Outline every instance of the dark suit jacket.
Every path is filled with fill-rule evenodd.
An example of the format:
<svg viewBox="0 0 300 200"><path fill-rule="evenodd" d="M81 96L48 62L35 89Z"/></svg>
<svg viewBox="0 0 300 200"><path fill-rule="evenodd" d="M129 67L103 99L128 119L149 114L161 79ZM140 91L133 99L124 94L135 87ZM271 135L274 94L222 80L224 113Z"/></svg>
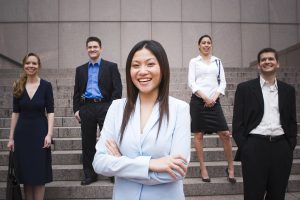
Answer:
<svg viewBox="0 0 300 200"><path fill-rule="evenodd" d="M262 90L260 84L260 79L259 78L241 83L237 86L237 89L235 94L234 109L233 113L232 130L232 134L238 148L235 158L236 161L240 161L241 157L241 152L244 145L247 141L248 134L255 128L259 125L263 117L264 111L264 104ZM278 90L278 97L280 117L281 124L284 131L284 134L290 145L293 150L296 145L297 128L296 115L296 103L295 90L292 86L281 81L277 80Z"/></svg>
<svg viewBox="0 0 300 200"><path fill-rule="evenodd" d="M98 79L99 77L98 85L99 83L99 88L104 98L103 100L108 102L112 102L113 100L118 99L122 97L122 85L119 71L116 63L115 63L101 59L99 74ZM88 78L88 63L85 63L85 64L76 68L75 83L74 89L73 104L73 109L74 113L80 109L81 103L81 97L84 93L86 89Z"/></svg>

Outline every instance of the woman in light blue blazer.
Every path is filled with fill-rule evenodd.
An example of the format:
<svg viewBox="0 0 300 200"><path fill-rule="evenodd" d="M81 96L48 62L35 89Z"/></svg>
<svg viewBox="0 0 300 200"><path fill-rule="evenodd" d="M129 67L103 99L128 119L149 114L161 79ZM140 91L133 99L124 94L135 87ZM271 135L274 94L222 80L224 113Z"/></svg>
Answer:
<svg viewBox="0 0 300 200"><path fill-rule="evenodd" d="M110 107L106 116L100 139L95 147L97 151L94 158L93 165L95 172L107 176L115 176L115 182L113 194L113 199L148 200L158 199L169 200L180 200L184 199L183 180L187 172L187 168L190 158L190 122L189 105L182 101L169 96L169 90L170 70L166 52L159 42L151 40L146 40L136 44L130 52L127 59L126 68L127 98L115 100Z"/></svg>

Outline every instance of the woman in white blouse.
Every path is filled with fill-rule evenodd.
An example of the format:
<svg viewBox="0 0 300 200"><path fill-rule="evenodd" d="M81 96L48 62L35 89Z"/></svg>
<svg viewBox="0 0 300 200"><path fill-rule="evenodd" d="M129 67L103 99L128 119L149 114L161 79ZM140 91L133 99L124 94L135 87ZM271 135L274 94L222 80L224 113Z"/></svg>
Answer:
<svg viewBox="0 0 300 200"><path fill-rule="evenodd" d="M115 176L115 182L113 194L113 199L148 200L158 199L171 200L180 200L184 199L183 185L183 179L187 172L187 167L190 157L190 122L189 105L182 101L169 96L169 86L170 72L169 65L166 53L162 46L157 42L152 40L146 40L136 44L130 52L127 59L126 68L127 98L115 100L110 107L106 116L100 139L96 146L96 153L94 158L93 165L95 172L108 176Z"/></svg>
<svg viewBox="0 0 300 200"><path fill-rule="evenodd" d="M194 142L200 164L200 171L203 183L212 181L209 177L207 169L204 162L203 141L203 135L206 134L217 133L223 143L225 155L228 162L228 166L225 170L227 178L230 183L235 183L233 162L231 138L231 134L229 131L219 100L219 96L225 94L226 83L224 71L222 63L220 59L212 55L212 38L208 35L204 35L199 38L198 45L200 55L190 60L188 76L188 84L191 89L193 94L190 103L190 111L192 120L191 123L191 130L194 135Z"/></svg>

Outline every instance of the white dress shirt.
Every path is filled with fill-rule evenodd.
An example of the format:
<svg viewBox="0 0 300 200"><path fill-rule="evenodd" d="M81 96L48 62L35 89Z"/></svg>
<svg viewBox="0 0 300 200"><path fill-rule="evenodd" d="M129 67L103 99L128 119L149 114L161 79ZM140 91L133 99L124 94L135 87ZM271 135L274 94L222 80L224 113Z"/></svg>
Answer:
<svg viewBox="0 0 300 200"><path fill-rule="evenodd" d="M169 121L167 122L166 118L163 119L158 137L157 138L159 111L159 104L156 103L148 120L143 130L140 129L140 100L138 96L134 111L126 127L121 145L119 143L120 131L126 99L122 99L114 100L107 113L100 138L96 145L96 153L94 158L93 165L96 173L108 176L115 176L115 181L113 195L113 199L118 200L152 200L156 199L171 200L184 200L183 183L183 177L175 171L177 175L175 180L167 173L160 173L149 171L149 163L150 159L154 159L170 155L182 155L189 163L190 157L190 139L191 139L189 106L187 103L169 96ZM122 155L121 157L116 157L108 154L105 142L108 139L112 139L117 142L119 148Z"/></svg>
<svg viewBox="0 0 300 200"><path fill-rule="evenodd" d="M275 78L275 84L273 85L269 85L260 75L260 83L262 91L264 103L264 112L262 120L258 126L249 133L252 134L269 135L274 136L283 135L284 133L280 121L280 117L278 99L278 90L277 81Z"/></svg>
<svg viewBox="0 0 300 200"><path fill-rule="evenodd" d="M195 58L191 59L189 64L188 79L188 84L192 91L192 93L194 93L199 90L209 97L213 97L216 92L223 94L221 95L225 95L225 91L226 85L225 75L222 63L220 59L214 56L211 56L210 63L208 66L205 62L204 63L202 58L200 55ZM217 76L218 78L219 70L219 66L220 68L220 85L218 85ZM217 65L217 62L219 62L220 66Z"/></svg>

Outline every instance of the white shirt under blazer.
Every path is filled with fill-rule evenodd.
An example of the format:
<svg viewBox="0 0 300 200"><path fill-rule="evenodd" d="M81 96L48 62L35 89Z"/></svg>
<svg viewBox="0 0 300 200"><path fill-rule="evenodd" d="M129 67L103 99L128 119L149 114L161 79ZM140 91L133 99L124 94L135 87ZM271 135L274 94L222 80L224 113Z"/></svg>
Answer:
<svg viewBox="0 0 300 200"><path fill-rule="evenodd" d="M216 93L214 92L219 92L220 94L225 95L225 91L226 85L225 75L223 65L220 59L214 56L211 56L209 65L208 65L202 61L202 57L200 55L196 57L191 59L189 64L188 79L188 84L192 91L192 93L194 93L199 90L205 94L206 96L211 97ZM217 79L219 72L220 69L220 84L218 84L218 80Z"/></svg>
<svg viewBox="0 0 300 200"><path fill-rule="evenodd" d="M158 173L149 171L149 162L151 158L158 158L170 155L181 155L189 161L190 159L190 145L191 141L189 105L185 102L169 96L169 123L165 116L163 119L158 137L157 137L159 113L159 105L156 103L148 120L143 130L140 129L140 101L138 96L134 111L126 127L121 145L119 143L120 131L126 99L122 99L114 100L107 113L100 138L96 145L96 153L94 158L93 165L95 172L107 176L115 176L115 181L113 195L113 200L151 200L155 199L172 200L180 200L185 199L183 189L183 178L178 172L175 180L167 173ZM122 156L116 157L108 154L105 145L105 141L110 138L117 142Z"/></svg>

